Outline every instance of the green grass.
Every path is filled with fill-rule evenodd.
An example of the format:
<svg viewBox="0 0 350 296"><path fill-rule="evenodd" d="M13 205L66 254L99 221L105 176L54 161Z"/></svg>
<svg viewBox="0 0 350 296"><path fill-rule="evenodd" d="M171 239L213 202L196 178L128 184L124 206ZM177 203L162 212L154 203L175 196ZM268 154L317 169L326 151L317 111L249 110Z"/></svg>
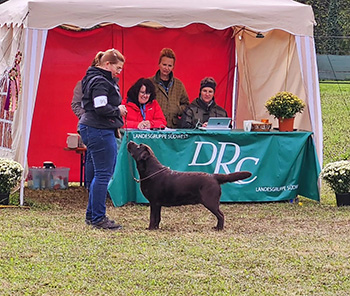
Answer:
<svg viewBox="0 0 350 296"><path fill-rule="evenodd" d="M326 164L337 160L350 159L350 143L349 139L350 133L350 84L324 83L320 84L322 116L324 132L324 163Z"/></svg>
<svg viewBox="0 0 350 296"><path fill-rule="evenodd" d="M84 189L79 187L71 187L67 190L57 191L38 191L25 189L25 199L30 208L0 208L0 295L187 295L330 295L349 295L350 287L350 207L336 207L334 194L326 187L322 187L321 203L302 198L299 203L222 204L221 208L226 218L224 231L218 232L211 229L216 223L214 216L201 206L163 208L160 231L147 231L149 206L132 205L116 208L108 201L107 213L125 227L120 232L111 232L92 229L84 224L84 215L87 195ZM325 162L348 158L349 148L349 112L346 106L349 101L350 85L321 84L322 105L324 126ZM17 193L10 201L15 204L19 198Z"/></svg>
<svg viewBox="0 0 350 296"><path fill-rule="evenodd" d="M349 275L350 216L347 209L313 202L309 200L302 200L302 204L278 203L244 204L223 204L222 209L226 217L225 231L217 232L211 228L216 222L213 216L200 206L165 208L163 212L162 228L158 231L147 231L149 207L140 205L115 208L109 204L108 213L125 226L121 232L111 232L91 229L83 224L85 198L68 203L69 195L76 196L74 187L61 193L65 202L59 201L57 197L50 197L45 201L52 206L41 207L46 197L35 197L35 191L26 190L27 195L33 196L35 200L29 199L32 204L30 210L18 209L1 209L0 228L0 295L286 295L347 295L350 288Z"/></svg>

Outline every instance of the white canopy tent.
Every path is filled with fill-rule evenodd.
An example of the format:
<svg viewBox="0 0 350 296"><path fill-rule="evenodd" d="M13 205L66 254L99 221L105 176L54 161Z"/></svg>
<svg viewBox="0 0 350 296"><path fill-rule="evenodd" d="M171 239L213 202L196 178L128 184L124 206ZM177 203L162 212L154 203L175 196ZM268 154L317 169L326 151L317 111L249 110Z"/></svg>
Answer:
<svg viewBox="0 0 350 296"><path fill-rule="evenodd" d="M274 29L279 29L297 35L312 36L314 21L311 7L289 0L267 0L263 1L255 0L238 1L216 0L198 0L188 1L182 0L165 2L160 0L152 0L147 3L139 0L122 0L118 1L112 0L95 1L89 0L82 1L78 0L35 0L31 1L25 0L10 0L3 4L1 9L0 24L18 26L23 25L27 28L38 29L50 29L62 24L69 24L84 28L89 28L101 23L108 22L115 23L125 27L131 27L147 21L153 21L170 28L180 28L192 23L203 23L215 29L222 29L238 25L245 26L257 31L268 31Z"/></svg>
<svg viewBox="0 0 350 296"><path fill-rule="evenodd" d="M6 157L14 158L25 166L27 162L27 154L34 108L48 30L61 25L72 25L81 28L90 28L98 24L113 23L125 27L141 25L158 25L170 28L181 28L194 23L201 23L218 30L234 27L233 35L236 45L236 72L234 88L232 115L238 127L242 124L243 119L258 119L267 117L264 104L269 97L279 91L286 90L294 93L306 101L307 109L295 119L298 128L313 131L319 159L321 166L323 152L321 110L315 49L313 35L314 17L311 7L289 0L248 0L244 1L232 0L180 0L168 2L157 0L148 1L134 0L31 0L10 0L0 5L0 74L12 67L14 57L18 50L23 51L22 76L22 92L14 119L12 153L0 153ZM252 37L252 33L264 33L264 41ZM23 205L23 182L22 180L21 203Z"/></svg>

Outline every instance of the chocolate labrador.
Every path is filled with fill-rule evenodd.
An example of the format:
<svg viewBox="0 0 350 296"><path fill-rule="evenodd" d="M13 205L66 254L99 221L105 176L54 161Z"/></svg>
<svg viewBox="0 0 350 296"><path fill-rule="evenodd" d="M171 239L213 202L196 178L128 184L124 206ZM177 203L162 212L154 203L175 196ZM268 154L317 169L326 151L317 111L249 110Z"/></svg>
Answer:
<svg viewBox="0 0 350 296"><path fill-rule="evenodd" d="M237 172L229 174L211 174L200 172L182 172L174 171L162 165L155 156L151 148L143 143L138 145L134 142L130 141L127 146L128 151L135 160L140 177L140 184L141 190L146 199L150 202L150 221L148 229L153 230L159 228L159 224L161 220L161 206L167 206L165 207L195 204L202 204L217 217L218 222L215 229L222 230L224 226L224 215L219 208L220 203L221 189L220 185L228 182L232 182L250 177L251 173L247 171Z"/></svg>

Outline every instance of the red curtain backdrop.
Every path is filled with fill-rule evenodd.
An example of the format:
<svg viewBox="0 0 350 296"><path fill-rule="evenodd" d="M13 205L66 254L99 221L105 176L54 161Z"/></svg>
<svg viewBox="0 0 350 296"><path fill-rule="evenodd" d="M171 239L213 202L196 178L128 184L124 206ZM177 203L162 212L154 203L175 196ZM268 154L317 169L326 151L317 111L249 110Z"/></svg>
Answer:
<svg viewBox="0 0 350 296"><path fill-rule="evenodd" d="M67 133L76 133L78 120L71 109L71 102L74 88L77 81L81 79L98 51L116 48L124 54L126 61L123 72L120 77L120 87L124 98L128 89L138 78L153 76L158 69L159 52L165 47L169 47L173 49L176 55L174 74L184 83L191 101L198 96L200 80L207 76L212 76L218 83L215 96L217 103L226 109L231 117L234 64L234 42L231 29L221 30L214 30L203 24L193 24L184 28L178 29L136 27L128 28L123 28L116 25L111 25L88 31L69 31L59 28L51 29L48 34L32 125L28 156L28 166L42 166L44 161L53 161L57 167L70 167L69 182L79 182L80 155L74 152L63 150L66 146Z"/></svg>

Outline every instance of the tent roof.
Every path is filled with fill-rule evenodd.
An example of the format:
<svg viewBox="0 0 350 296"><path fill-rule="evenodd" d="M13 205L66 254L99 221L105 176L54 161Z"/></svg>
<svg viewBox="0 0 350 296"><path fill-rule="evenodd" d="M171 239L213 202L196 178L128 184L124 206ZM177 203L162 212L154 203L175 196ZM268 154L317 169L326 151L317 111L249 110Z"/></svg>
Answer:
<svg viewBox="0 0 350 296"><path fill-rule="evenodd" d="M28 28L49 29L64 24L74 25L83 28L89 28L105 22L110 22L125 27L131 27L149 21L158 23L169 28L180 28L192 23L203 23L215 29L222 29L234 26L246 26L253 30L262 32L274 29L280 29L296 35L313 36L314 16L311 6L306 5L290 0L173 0L169 1L159 0L75 0L10 0L0 5L0 26L12 24L16 26L23 25Z"/></svg>

